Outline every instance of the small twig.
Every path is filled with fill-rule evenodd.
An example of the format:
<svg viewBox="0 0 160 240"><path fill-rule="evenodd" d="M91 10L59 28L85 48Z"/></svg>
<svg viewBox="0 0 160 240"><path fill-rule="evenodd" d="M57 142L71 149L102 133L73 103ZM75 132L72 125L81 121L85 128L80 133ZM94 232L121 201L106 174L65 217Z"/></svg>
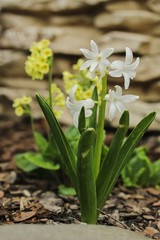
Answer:
<svg viewBox="0 0 160 240"><path fill-rule="evenodd" d="M130 228L125 224L116 219L109 214L108 214L103 211L99 209L98 210L98 211L109 218L110 218L117 222L127 229L130 230Z"/></svg>

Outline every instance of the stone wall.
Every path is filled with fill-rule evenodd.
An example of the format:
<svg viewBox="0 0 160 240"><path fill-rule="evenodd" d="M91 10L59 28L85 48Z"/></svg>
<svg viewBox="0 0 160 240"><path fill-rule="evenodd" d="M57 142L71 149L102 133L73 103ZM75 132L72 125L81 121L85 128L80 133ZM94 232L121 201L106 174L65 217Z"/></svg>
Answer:
<svg viewBox="0 0 160 240"><path fill-rule="evenodd" d="M22 96L24 94L28 94L33 96L35 91L40 91L44 95L47 87L46 81L31 81L24 72L24 63L28 53L28 49L33 42L46 38L52 42L52 48L55 54L55 61L54 76L56 80L60 82L62 70L70 70L72 65L81 55L79 48L89 48L90 39L94 39L98 43L101 48L107 47L111 47L115 48L113 59L124 57L125 49L126 45L133 50L135 56L140 56L141 60L136 79L131 84L129 91L131 93L140 95L141 100L131 106L132 116L131 123L133 127L141 117L153 110L159 112L156 119L151 129L160 129L160 32L160 0L113 0L32 0L1 0L1 24L0 29L1 33L0 44L0 70L1 74L0 83L0 114L13 114L11 107L11 103L14 98ZM119 82L119 79L109 80L109 87L112 87ZM39 116L40 112L36 110L36 116ZM35 109L38 109L35 104Z"/></svg>

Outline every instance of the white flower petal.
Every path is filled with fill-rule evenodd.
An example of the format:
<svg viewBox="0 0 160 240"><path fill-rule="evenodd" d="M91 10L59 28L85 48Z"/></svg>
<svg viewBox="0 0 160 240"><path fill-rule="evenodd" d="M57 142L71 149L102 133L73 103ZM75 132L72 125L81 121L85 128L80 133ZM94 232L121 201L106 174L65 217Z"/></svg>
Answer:
<svg viewBox="0 0 160 240"><path fill-rule="evenodd" d="M95 56L95 54L90 51L91 50L81 48L80 50L87 59L93 59Z"/></svg>
<svg viewBox="0 0 160 240"><path fill-rule="evenodd" d="M66 106L70 109L72 109L74 105L73 104L70 100L69 96L68 98L67 96L66 102Z"/></svg>
<svg viewBox="0 0 160 240"><path fill-rule="evenodd" d="M111 70L113 71L109 71L109 75L112 77L121 77L122 75L121 71L119 70Z"/></svg>
<svg viewBox="0 0 160 240"><path fill-rule="evenodd" d="M98 63L97 61L94 61L90 67L90 69L89 69L91 72L94 71L95 68L97 67Z"/></svg>
<svg viewBox="0 0 160 240"><path fill-rule="evenodd" d="M114 93L118 96L122 96L122 88L118 85L115 86L116 90L116 93Z"/></svg>
<svg viewBox="0 0 160 240"><path fill-rule="evenodd" d="M92 108L94 106L94 102L91 98L84 100L77 101L74 96L77 89L78 85L74 85L70 92L69 97L67 97L66 101L66 105L69 109L73 117L73 122L76 127L78 127L78 119L80 112L82 108L83 106L85 110L85 117L88 117L92 115L92 111L89 109Z"/></svg>
<svg viewBox="0 0 160 240"><path fill-rule="evenodd" d="M125 89L128 89L129 88L130 80L130 79L127 73L126 72L122 72L122 73L124 77L124 83Z"/></svg>
<svg viewBox="0 0 160 240"><path fill-rule="evenodd" d="M92 60L88 60L82 64L80 68L80 70L83 70L91 66L94 61Z"/></svg>
<svg viewBox="0 0 160 240"><path fill-rule="evenodd" d="M140 96L128 94L127 95L121 96L121 102L126 103L130 103L135 101L140 98L138 97Z"/></svg>
<svg viewBox="0 0 160 240"><path fill-rule="evenodd" d="M94 105L94 101L90 98L83 101L85 101L85 107L88 108L92 108Z"/></svg>
<svg viewBox="0 0 160 240"><path fill-rule="evenodd" d="M134 79L136 75L136 71L132 70L131 71L127 70L126 73L126 75L127 73L130 79Z"/></svg>
<svg viewBox="0 0 160 240"><path fill-rule="evenodd" d="M131 49L127 47L126 50L126 57L124 62L119 60L113 61L110 66L111 70L112 69L114 70L109 71L109 75L113 77L119 77L123 75L124 79L124 83L125 89L128 89L130 83L130 79L134 79L136 75L136 71L135 70L138 66L140 61L138 57L134 63L132 63L133 59L133 54Z"/></svg>
<svg viewBox="0 0 160 240"><path fill-rule="evenodd" d="M121 102L117 101L116 103L115 101L115 105L120 113L123 113L126 108L125 107Z"/></svg>
<svg viewBox="0 0 160 240"><path fill-rule="evenodd" d="M138 57L135 62L129 65L129 69L133 70L137 68L139 64L140 60L139 57Z"/></svg>
<svg viewBox="0 0 160 240"><path fill-rule="evenodd" d="M69 97L71 100L72 101L74 102L75 101L75 97L74 96L76 91L78 87L77 83L76 85L73 86L70 92Z"/></svg>
<svg viewBox="0 0 160 240"><path fill-rule="evenodd" d="M101 66L105 67L109 67L111 65L109 61L107 59L103 59L102 62L99 63L99 68Z"/></svg>
<svg viewBox="0 0 160 240"><path fill-rule="evenodd" d="M126 48L126 53L125 64L131 64L131 63L133 60L133 54L131 49L127 47Z"/></svg>
<svg viewBox="0 0 160 240"><path fill-rule="evenodd" d="M109 108L109 120L112 121L115 116L116 112L116 108L114 103L111 102Z"/></svg>
<svg viewBox="0 0 160 240"><path fill-rule="evenodd" d="M114 52L114 48L107 48L109 49L104 49L100 52L100 56L103 58L107 58L108 57Z"/></svg>
<svg viewBox="0 0 160 240"><path fill-rule="evenodd" d="M90 117L92 114L92 110L88 109L86 110L85 108L85 117Z"/></svg>
<svg viewBox="0 0 160 240"><path fill-rule="evenodd" d="M97 45L95 41L93 40L92 39L90 43L92 52L97 55L98 54L99 54L98 46Z"/></svg>
<svg viewBox="0 0 160 240"><path fill-rule="evenodd" d="M79 112L75 112L73 116L73 123L76 128L78 128L78 120L80 112L79 110Z"/></svg>
<svg viewBox="0 0 160 240"><path fill-rule="evenodd" d="M97 76L96 71L98 74L98 78L102 78L106 73L106 68L110 67L111 64L110 63L106 58L112 54L114 50L113 48L110 48L103 50L99 53L98 47L95 41L91 40L91 48L92 52L86 49L82 48L80 50L84 55L84 56L92 62L88 62L83 64L80 69L82 70L86 68L89 68L89 70L91 73L91 77L93 77ZM94 71L95 69L95 73Z"/></svg>
<svg viewBox="0 0 160 240"><path fill-rule="evenodd" d="M109 99L109 94L106 94L104 98L104 100L108 101Z"/></svg>
<svg viewBox="0 0 160 240"><path fill-rule="evenodd" d="M123 69L124 63L124 62L120 60L116 60L111 63L111 68L114 69L119 69L119 70Z"/></svg>

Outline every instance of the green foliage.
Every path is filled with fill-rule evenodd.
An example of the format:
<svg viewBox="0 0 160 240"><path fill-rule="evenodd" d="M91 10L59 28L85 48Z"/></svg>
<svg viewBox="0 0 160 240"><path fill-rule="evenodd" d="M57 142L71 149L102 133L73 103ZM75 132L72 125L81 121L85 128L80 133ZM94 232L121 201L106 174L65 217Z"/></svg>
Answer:
<svg viewBox="0 0 160 240"><path fill-rule="evenodd" d="M26 172L30 172L37 169L38 167L50 170L58 170L60 167L59 163L57 163L57 159L60 158L60 155L55 143L53 140L49 143L40 133L36 132L34 132L35 141L37 145L39 151L37 152L28 152L17 154L15 157L17 166L21 169Z"/></svg>
<svg viewBox="0 0 160 240"><path fill-rule="evenodd" d="M74 127L76 126L72 126L68 128L66 132L65 130L65 135L74 153L77 155L78 144L80 136L80 134L77 128Z"/></svg>
<svg viewBox="0 0 160 240"><path fill-rule="evenodd" d="M65 196L72 196L76 195L76 193L75 189L71 187L67 187L62 184L63 185L59 185L58 188L58 193Z"/></svg>
<svg viewBox="0 0 160 240"><path fill-rule="evenodd" d="M93 224L97 222L97 209L101 209L113 188L123 168L130 159L130 157L145 132L155 118L155 113L153 112L140 121L127 138L126 136L129 124L129 112L125 110L120 119L118 127L109 149L105 148L101 145L101 154L100 169L95 169L99 176L95 179L94 171L93 156L96 150L96 141L94 140L98 137L97 130L88 126L85 130L84 112L83 107L80 114L81 123L79 124L79 128L81 136L78 135L78 152L77 149L77 142L72 142L75 148L72 148L71 144L68 140L67 135L64 134L49 105L44 101L42 97L37 94L36 96L39 104L50 127L55 141L60 152L63 158L63 164L71 180L80 201L81 213L82 221ZM92 120L89 122L93 124L91 125L96 127Z"/></svg>
<svg viewBox="0 0 160 240"><path fill-rule="evenodd" d="M95 132L94 128L87 128L82 134L78 145L77 164L77 170L78 188L78 192L82 217L82 221L92 224L96 224L97 212L97 202L96 189L96 185L94 180L93 163L92 164L93 158L93 147L95 139Z"/></svg>
<svg viewBox="0 0 160 240"><path fill-rule="evenodd" d="M44 114L52 132L54 139L55 140L63 159L63 165L64 165L67 172L71 179L73 186L77 189L76 167L76 159L75 154L72 149L68 141L59 124L52 110L48 104L37 94L36 97L39 104Z"/></svg>
<svg viewBox="0 0 160 240"><path fill-rule="evenodd" d="M19 168L25 172L32 172L32 171L37 169L38 167L38 166L32 163L26 159L26 157L25 153L21 153L19 154L18 154L15 156L16 164Z"/></svg>
<svg viewBox="0 0 160 240"><path fill-rule="evenodd" d="M54 163L53 159L48 158L44 158L42 154L41 153L28 152L18 155L18 159L17 166L19 162L22 166L22 160L26 160L24 161L29 162L38 167L39 167L50 170L57 170L61 167L59 166L61 165ZM17 157L16 158L17 160Z"/></svg>
<svg viewBox="0 0 160 240"><path fill-rule="evenodd" d="M160 160L158 160L152 163L148 157L147 154L146 148L142 147L139 147L134 151L129 161L126 165L122 171L121 175L124 185L128 187L140 187L138 186L148 187L150 186L157 187L155 186L160 187Z"/></svg>

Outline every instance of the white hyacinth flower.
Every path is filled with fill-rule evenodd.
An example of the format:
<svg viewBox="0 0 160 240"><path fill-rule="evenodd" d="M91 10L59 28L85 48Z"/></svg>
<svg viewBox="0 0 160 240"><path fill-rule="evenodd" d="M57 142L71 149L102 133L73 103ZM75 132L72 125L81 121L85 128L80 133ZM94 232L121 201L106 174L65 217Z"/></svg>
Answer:
<svg viewBox="0 0 160 240"><path fill-rule="evenodd" d="M136 101L139 97L139 96L127 94L128 95L122 95L122 88L120 86L116 85L116 87L115 85L116 91L112 90L109 90L109 93L105 96L105 100L109 102L109 120L112 121L115 116L117 110L121 113L123 113L126 109L125 105L126 103L130 103Z"/></svg>
<svg viewBox="0 0 160 240"><path fill-rule="evenodd" d="M113 61L110 67L114 70L109 71L109 75L113 77L119 77L123 76L124 78L124 83L125 89L128 89L130 83L130 79L134 79L136 75L136 68L138 67L139 63L139 56L134 63L132 63L133 59L133 54L131 49L127 47L126 48L126 55L125 60L124 62L119 60Z"/></svg>
<svg viewBox="0 0 160 240"><path fill-rule="evenodd" d="M113 48L103 49L100 53L97 45L95 41L91 40L90 44L91 46L91 51L87 49L81 48L80 50L83 54L88 60L82 64L80 70L85 70L83 69L89 68L90 72L93 72L97 66L100 71L105 67L106 67L110 66L110 62L107 60L107 56L108 57L112 54L114 50Z"/></svg>
<svg viewBox="0 0 160 240"><path fill-rule="evenodd" d="M91 78L94 79L97 77L98 77L99 81L101 79L106 75L107 71L106 67L102 66L98 67L96 67L91 73L90 71Z"/></svg>
<svg viewBox="0 0 160 240"><path fill-rule="evenodd" d="M83 107L84 107L85 113L85 117L90 117L92 114L92 110L89 109L94 106L94 102L93 100L89 98L89 99L77 101L74 96L77 89L78 85L74 85L70 92L69 97L67 97L66 101L66 105L69 109L73 117L73 123L77 129L78 127L78 120L80 112L82 108Z"/></svg>

